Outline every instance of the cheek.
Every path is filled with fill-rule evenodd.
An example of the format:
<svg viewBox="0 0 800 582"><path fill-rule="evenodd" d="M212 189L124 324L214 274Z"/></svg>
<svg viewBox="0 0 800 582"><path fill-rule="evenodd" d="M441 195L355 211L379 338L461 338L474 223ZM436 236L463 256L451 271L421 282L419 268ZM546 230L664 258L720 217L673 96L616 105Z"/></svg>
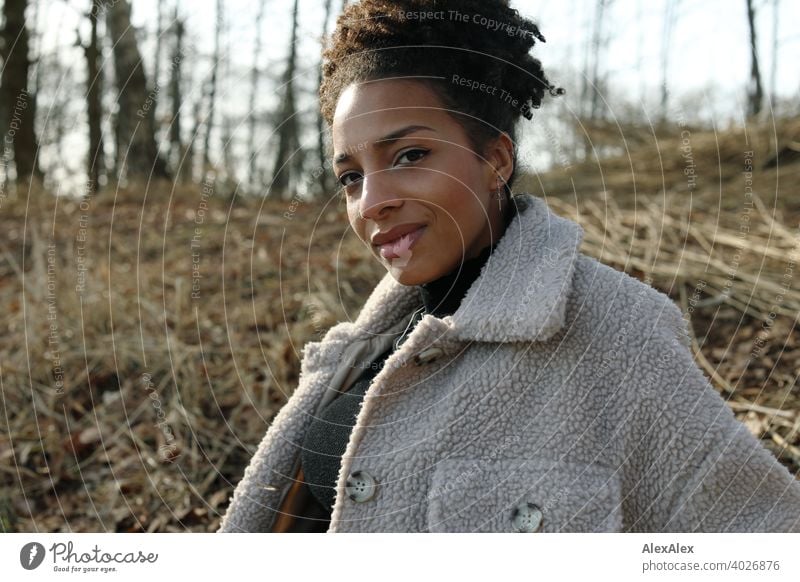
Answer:
<svg viewBox="0 0 800 582"><path fill-rule="evenodd" d="M451 178L441 191L442 195L438 196L437 205L437 211L441 225L447 230L455 232L460 230L464 236L478 224L483 221L484 208L480 199L480 193L475 190L473 185L466 182L455 181Z"/></svg>
<svg viewBox="0 0 800 582"><path fill-rule="evenodd" d="M363 220L358 219L358 215L356 206L352 204L348 204L348 208L347 211L349 223L351 228L356 234L359 238L363 240L365 239L364 222Z"/></svg>
<svg viewBox="0 0 800 582"><path fill-rule="evenodd" d="M455 256L461 253L473 244L476 237L480 235L487 221L484 208L474 193L467 190L461 190L458 199L453 200L448 208L450 215L442 216L440 236L442 248L447 250L447 254Z"/></svg>

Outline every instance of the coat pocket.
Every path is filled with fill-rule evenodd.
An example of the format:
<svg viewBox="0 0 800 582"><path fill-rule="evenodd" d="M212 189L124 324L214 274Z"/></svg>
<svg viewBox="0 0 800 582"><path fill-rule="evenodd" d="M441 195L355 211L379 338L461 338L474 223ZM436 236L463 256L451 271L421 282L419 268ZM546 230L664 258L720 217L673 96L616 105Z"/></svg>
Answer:
<svg viewBox="0 0 800 582"><path fill-rule="evenodd" d="M449 459L438 462L435 467L428 497L428 530L432 532L616 532L622 530L621 479L614 469L594 464L581 463L538 457L521 459Z"/></svg>

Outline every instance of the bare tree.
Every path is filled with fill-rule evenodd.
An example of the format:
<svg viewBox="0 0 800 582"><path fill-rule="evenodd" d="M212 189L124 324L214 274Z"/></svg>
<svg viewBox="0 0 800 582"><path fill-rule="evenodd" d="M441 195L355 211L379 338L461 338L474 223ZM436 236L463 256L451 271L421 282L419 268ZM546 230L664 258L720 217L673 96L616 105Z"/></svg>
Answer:
<svg viewBox="0 0 800 582"><path fill-rule="evenodd" d="M669 58L673 51L672 42L673 31L677 18L679 0L667 0L665 8L664 26L662 36L661 58L662 62L661 67L662 76L660 109L661 121L666 121L668 115L669 93Z"/></svg>
<svg viewBox="0 0 800 582"><path fill-rule="evenodd" d="M581 96L578 108L582 119L595 120L599 112L600 91L599 64L601 60L600 54L603 44L603 24L606 7L610 0L596 0L592 34L587 36L584 58ZM588 135L585 131L582 135L580 148L583 158L587 158L593 146Z"/></svg>
<svg viewBox="0 0 800 582"><path fill-rule="evenodd" d="M323 196L329 191L329 178L330 174L326 169L326 165L327 157L325 149L324 121L320 110L318 110L317 119L318 145L319 171L319 186ZM330 17L332 0L325 0L321 40L324 46L327 35L327 28ZM322 83L322 62L318 68L317 87L319 88Z"/></svg>
<svg viewBox="0 0 800 582"><path fill-rule="evenodd" d="M164 33L163 24L163 15L162 2L158 2L156 8L157 13L156 26L156 42L153 63L153 74L152 76L153 86L158 87L159 85L161 64L162 46L162 38Z"/></svg>
<svg viewBox="0 0 800 582"><path fill-rule="evenodd" d="M605 10L608 0L597 0L596 13L595 28L592 40L593 52L592 84L591 99L590 119L595 119L599 116L600 108L600 87L599 68L600 56L602 44L602 34Z"/></svg>
<svg viewBox="0 0 800 582"><path fill-rule="evenodd" d="M204 137L203 150L203 172L207 171L211 167L210 156L210 138L214 123L216 104L217 80L217 71L220 65L221 59L221 40L220 42L224 12L224 7L223 0L217 0L216 7L215 46L209 89L208 110L206 129Z"/></svg>
<svg viewBox="0 0 800 582"><path fill-rule="evenodd" d="M282 85L284 90L283 104L278 121L278 148L273 171L273 178L271 192L277 192L279 196L285 196L290 188L292 171L301 169L302 158L299 146L299 126L297 117L294 84L296 65L296 55L298 16L298 0L294 0L289 51L286 68L282 80Z"/></svg>
<svg viewBox="0 0 800 582"><path fill-rule="evenodd" d="M99 8L97 2L92 2L90 10L87 16L91 24L89 42L85 45L81 44L87 64L87 82L86 97L89 138L88 164L87 173L90 185L93 191L97 190L101 178L105 173L104 145L101 126L102 114L102 106L101 101L103 85L100 64L100 54L98 28Z"/></svg>
<svg viewBox="0 0 800 582"><path fill-rule="evenodd" d="M255 151L256 107L256 99L260 77L259 64L262 46L262 26L266 3L266 0L260 0L255 22L255 42L253 62L251 73L251 85L248 110L248 136L247 155L249 156L248 171L248 185L251 189L256 187L256 166L257 152Z"/></svg>
<svg viewBox="0 0 800 582"><path fill-rule="evenodd" d="M195 166L195 156L196 154L195 143L199 140L200 130L202 123L201 106L202 108L202 95L193 102L192 117L192 126L185 156L187 168L186 167L187 172L191 173Z"/></svg>
<svg viewBox="0 0 800 582"><path fill-rule="evenodd" d="M770 100L774 103L776 96L777 72L777 68L779 45L778 34L780 7L779 9L780 1L778 0L773 0L772 44L772 58L770 76Z"/></svg>
<svg viewBox="0 0 800 582"><path fill-rule="evenodd" d="M584 62L584 69L580 108L581 114L584 118L595 119L599 116L601 108L600 102L603 82L600 77L600 63L602 59L602 53L608 42L604 34L604 25L607 9L611 5L611 0L596 0L595 15L593 21L594 26L591 36L587 39Z"/></svg>
<svg viewBox="0 0 800 582"><path fill-rule="evenodd" d="M113 0L106 3L106 24L113 44L114 66L119 109L116 119L116 164L118 178L125 176L132 179L147 179L152 176L168 177L165 161L159 156L155 139L154 92L148 92L148 85L139 48L130 19L131 8L128 0Z"/></svg>
<svg viewBox="0 0 800 582"><path fill-rule="evenodd" d="M757 116L761 111L763 99L763 90L758 57L756 33L755 18L755 11L752 0L746 0L747 4L748 20L750 36L751 58L751 86L748 92L748 115L753 116Z"/></svg>
<svg viewBox="0 0 800 582"><path fill-rule="evenodd" d="M170 147L170 156L171 166L174 175L179 176L183 184L191 181L192 160L187 155L182 139L181 114L181 107L183 102L182 85L182 68L184 56L183 42L185 33L185 24L183 18L179 16L177 7L175 7L172 26L174 41L171 62L169 91L171 100Z"/></svg>
<svg viewBox="0 0 800 582"><path fill-rule="evenodd" d="M219 136L223 175L222 185L229 193L233 193L240 184L236 174L237 164L237 159L233 145L233 119L231 115L221 110L221 118ZM231 78L231 59L227 58L230 52L229 47L230 38L227 25L223 19L221 27L221 45L220 52L222 56L221 61L220 72L223 83Z"/></svg>
<svg viewBox="0 0 800 582"><path fill-rule="evenodd" d="M233 135L233 122L231 116L223 113L220 126L220 141L224 173L224 184L231 187L231 192L238 182L236 175L236 158L232 147Z"/></svg>
<svg viewBox="0 0 800 582"><path fill-rule="evenodd" d="M154 135L158 139L160 130L161 118L158 114L161 86L161 71L163 47L163 37L165 33L163 21L163 10L162 6L163 2L159 1L156 5L155 48L153 58L152 74L149 80L151 91L150 93L153 99L153 105Z"/></svg>
<svg viewBox="0 0 800 582"><path fill-rule="evenodd" d="M5 0L3 7L3 14L5 22L2 33L2 47L3 67L0 79L0 102L2 102L2 119L6 143L12 146L18 182L29 182L32 177L43 178L37 159L38 145L35 131L36 103L36 94L29 89L29 37L25 19L25 13L28 6L27 0Z"/></svg>

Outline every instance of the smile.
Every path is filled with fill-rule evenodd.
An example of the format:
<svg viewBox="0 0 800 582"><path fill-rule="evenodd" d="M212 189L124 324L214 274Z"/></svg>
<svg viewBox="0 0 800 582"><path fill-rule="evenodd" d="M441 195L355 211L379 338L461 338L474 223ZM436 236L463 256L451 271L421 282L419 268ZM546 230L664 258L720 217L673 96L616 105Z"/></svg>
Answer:
<svg viewBox="0 0 800 582"><path fill-rule="evenodd" d="M379 245L381 257L387 259L397 258L407 253L415 244L419 240L426 230L426 226L422 226L416 230L411 232L391 241Z"/></svg>

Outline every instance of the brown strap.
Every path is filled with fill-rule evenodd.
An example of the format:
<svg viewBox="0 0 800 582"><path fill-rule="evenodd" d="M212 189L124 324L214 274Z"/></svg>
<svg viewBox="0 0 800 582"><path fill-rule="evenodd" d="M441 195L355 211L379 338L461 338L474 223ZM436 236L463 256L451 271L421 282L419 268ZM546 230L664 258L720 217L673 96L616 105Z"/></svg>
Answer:
<svg viewBox="0 0 800 582"><path fill-rule="evenodd" d="M283 533L287 532L294 522L296 518L301 501L299 493L304 482L304 476L302 466L295 477L295 481L291 487L278 511L277 517L271 531L274 533Z"/></svg>

